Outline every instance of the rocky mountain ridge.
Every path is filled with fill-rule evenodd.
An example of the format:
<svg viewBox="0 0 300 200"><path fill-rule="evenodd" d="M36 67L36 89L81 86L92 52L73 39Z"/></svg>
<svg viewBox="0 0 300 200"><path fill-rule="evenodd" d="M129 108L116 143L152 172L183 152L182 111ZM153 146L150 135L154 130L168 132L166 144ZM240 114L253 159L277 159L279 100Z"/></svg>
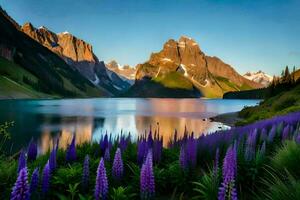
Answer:
<svg viewBox="0 0 300 200"><path fill-rule="evenodd" d="M25 23L21 28L22 31L35 40L47 48L61 57L68 64L72 67L77 70L85 77L97 86L105 89L114 95L118 94L123 90L127 89L130 85L122 79L117 77L117 73L111 76L111 72L107 72L106 66L104 62L99 60L93 51L92 45L91 45L83 40L76 37L68 32L63 32L57 34L51 31L47 28L43 26L36 28L30 23Z"/></svg>

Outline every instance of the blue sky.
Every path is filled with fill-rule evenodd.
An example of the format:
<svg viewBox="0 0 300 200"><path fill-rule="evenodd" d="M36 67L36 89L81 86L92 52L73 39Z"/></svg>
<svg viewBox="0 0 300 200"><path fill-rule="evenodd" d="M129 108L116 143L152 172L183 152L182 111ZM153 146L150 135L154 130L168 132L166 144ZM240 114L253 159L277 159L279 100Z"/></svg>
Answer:
<svg viewBox="0 0 300 200"><path fill-rule="evenodd" d="M171 38L178 39L182 34L194 38L199 44L203 52L211 56L216 56L231 65L239 72L262 70L272 75L279 74L285 65L300 67L300 0L294 0L213 0L207 1L199 0L92 0L0 0L0 4L18 23L22 24L28 21L32 22L34 26L38 27L43 25L56 32L68 31L92 44L96 55L102 60L108 61L114 59L123 64L135 65L146 61L152 52L159 51L167 40Z"/></svg>

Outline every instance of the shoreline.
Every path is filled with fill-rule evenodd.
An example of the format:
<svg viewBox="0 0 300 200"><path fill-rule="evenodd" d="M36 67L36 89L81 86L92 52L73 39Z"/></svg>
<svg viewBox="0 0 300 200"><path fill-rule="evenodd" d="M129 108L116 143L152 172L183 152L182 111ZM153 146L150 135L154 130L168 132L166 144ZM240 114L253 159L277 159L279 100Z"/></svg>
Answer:
<svg viewBox="0 0 300 200"><path fill-rule="evenodd" d="M235 127L236 122L240 121L241 120L243 119L238 116L239 111L237 112L231 112L218 115L208 118L213 122L219 122L231 127Z"/></svg>

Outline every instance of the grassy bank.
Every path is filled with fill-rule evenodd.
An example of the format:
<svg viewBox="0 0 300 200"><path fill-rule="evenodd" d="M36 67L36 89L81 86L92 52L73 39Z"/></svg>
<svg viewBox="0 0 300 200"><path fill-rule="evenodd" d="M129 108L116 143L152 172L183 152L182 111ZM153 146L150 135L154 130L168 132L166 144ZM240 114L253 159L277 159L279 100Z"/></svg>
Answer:
<svg viewBox="0 0 300 200"><path fill-rule="evenodd" d="M251 123L258 120L269 118L274 116L286 114L290 112L300 111L300 84L298 84L298 85L291 89L287 91L284 91L272 97L268 98L263 101L258 105L253 107L247 107L240 111L239 116L244 119L240 121L236 124L238 125L243 125Z"/></svg>
<svg viewBox="0 0 300 200"><path fill-rule="evenodd" d="M299 199L300 177L298 166L300 151L300 144L299 125L300 113L293 113L288 115L258 122L247 126L217 132L213 134L194 138L192 133L185 133L184 137L178 140L176 132L173 139L167 147L162 147L162 141L158 133L152 133L140 138L136 141L131 141L130 136L121 136L114 139L107 135L103 136L98 142L76 145L76 138L73 139L67 150L60 149L57 141L55 147L45 155L36 156L37 146L33 140L28 147L24 148L19 157L1 156L0 163L0 199L8 199L18 193L29 195L31 199L193 199Z"/></svg>

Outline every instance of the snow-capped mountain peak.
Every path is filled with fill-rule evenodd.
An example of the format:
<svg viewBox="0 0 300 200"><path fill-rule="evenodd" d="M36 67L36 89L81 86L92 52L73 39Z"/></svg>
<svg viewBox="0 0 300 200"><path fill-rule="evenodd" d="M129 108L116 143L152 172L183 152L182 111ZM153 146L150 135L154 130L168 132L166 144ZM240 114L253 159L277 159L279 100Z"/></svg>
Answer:
<svg viewBox="0 0 300 200"><path fill-rule="evenodd" d="M265 86L267 86L272 82L273 78L273 77L260 70L261 71L255 72L248 72L243 75L246 78L255 82L260 83Z"/></svg>
<svg viewBox="0 0 300 200"><path fill-rule="evenodd" d="M128 65L121 65L114 60L111 61L106 63L106 67L110 70L118 74L119 75L124 77L130 80L134 80L135 78L136 69Z"/></svg>

